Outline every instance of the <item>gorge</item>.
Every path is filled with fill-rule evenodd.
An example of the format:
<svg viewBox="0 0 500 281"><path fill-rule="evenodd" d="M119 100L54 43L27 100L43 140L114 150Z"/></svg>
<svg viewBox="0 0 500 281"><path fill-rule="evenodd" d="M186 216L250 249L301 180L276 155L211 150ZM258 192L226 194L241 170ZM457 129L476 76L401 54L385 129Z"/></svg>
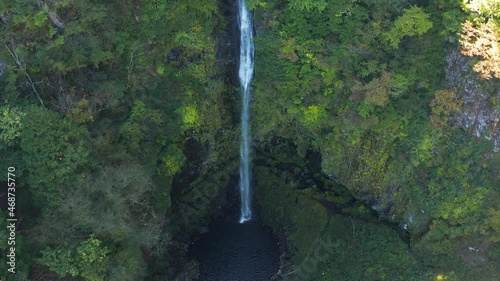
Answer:
<svg viewBox="0 0 500 281"><path fill-rule="evenodd" d="M0 280L30 281L59 280L115 281L260 280L340 280L491 281L500 276L500 192L498 40L500 8L491 0L390 1L362 0L264 0L58 1L0 1L0 171L16 170L16 275L6 275L6 256L0 256ZM0 216L11 213L5 179L0 179ZM0 220L0 240L6 241L7 236L5 220Z"/></svg>

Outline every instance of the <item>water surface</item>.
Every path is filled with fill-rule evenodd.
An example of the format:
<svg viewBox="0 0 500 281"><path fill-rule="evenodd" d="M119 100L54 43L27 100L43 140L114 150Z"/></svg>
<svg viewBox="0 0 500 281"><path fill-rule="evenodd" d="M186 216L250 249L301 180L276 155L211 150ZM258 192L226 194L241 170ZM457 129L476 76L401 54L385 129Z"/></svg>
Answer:
<svg viewBox="0 0 500 281"><path fill-rule="evenodd" d="M279 249L276 241L273 237L270 231L261 226L259 222L254 220L241 224L236 219L230 220L223 219L214 222L209 226L210 231L200 236L200 240L192 247L192 253L200 263L200 276L199 281L267 281L279 270Z"/></svg>

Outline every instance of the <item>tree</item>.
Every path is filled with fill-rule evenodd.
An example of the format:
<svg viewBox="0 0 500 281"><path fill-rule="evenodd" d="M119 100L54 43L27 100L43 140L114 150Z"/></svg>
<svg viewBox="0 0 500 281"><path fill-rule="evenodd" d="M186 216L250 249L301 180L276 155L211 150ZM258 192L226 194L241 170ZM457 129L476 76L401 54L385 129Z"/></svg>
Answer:
<svg viewBox="0 0 500 281"><path fill-rule="evenodd" d="M43 257L41 263L46 265L59 274L66 273L75 276L94 278L99 275L106 280L124 280L115 276L126 276L132 280L139 280L143 277L145 265L142 257L145 252L149 252L158 242L163 222L163 216L156 213L151 203L151 193L154 187L150 177L146 172L144 167L139 164L131 163L115 167L104 167L98 172L81 175L75 178L73 184L65 186L72 191L60 194L58 207L44 212L43 217L39 221L39 229L34 238L38 245L49 246L48 250L42 251ZM78 246L74 246L74 241L79 239L83 235L93 235L107 242L107 247L114 252L109 252L96 241L92 239ZM103 270L92 271L93 262L99 268L114 269L108 271L109 275L105 275ZM109 254L109 262L105 264L102 260L103 253ZM86 279L90 280L103 280L101 279Z"/></svg>
<svg viewBox="0 0 500 281"><path fill-rule="evenodd" d="M491 20L486 23L477 23L475 26L471 21L467 20L462 25L462 32L460 35L460 42L462 47L461 52L463 54L470 57L477 56L484 58L474 65L473 69L486 79L490 79L493 77L500 78L500 61L499 30L493 20Z"/></svg>
<svg viewBox="0 0 500 281"><path fill-rule="evenodd" d="M135 152L140 151L140 144L146 142L165 143L165 136L161 136L157 135L158 131L162 131L160 129L164 124L163 116L160 111L149 108L144 101L136 100L134 104L129 117L125 123L121 126L120 131L130 151Z"/></svg>
<svg viewBox="0 0 500 281"><path fill-rule="evenodd" d="M42 251L42 258L39 259L40 264L46 265L51 270L63 277L70 275L74 277L80 276L84 278L88 281L101 281L106 280L106 274L108 254L111 252L106 246L101 246L102 242L93 235L92 235L86 240L81 242L77 247L68 249L67 247L61 246L54 248L47 248Z"/></svg>
<svg viewBox="0 0 500 281"><path fill-rule="evenodd" d="M429 15L424 12L420 7L413 6L413 7L404 10L404 13L394 21L393 25L389 31L384 34L390 46L397 49L399 45L402 38L406 36L410 36L421 35L427 32L433 25L429 19Z"/></svg>
<svg viewBox="0 0 500 281"><path fill-rule="evenodd" d="M300 11L307 10L305 11L317 10L318 12L322 12L328 5L327 1L325 0L291 0L289 6L293 9Z"/></svg>
<svg viewBox="0 0 500 281"><path fill-rule="evenodd" d="M22 124L21 120L26 114L18 108L14 107L6 106L0 106L0 141L3 141L7 146L15 144L20 136L21 136L21 132Z"/></svg>
<svg viewBox="0 0 500 281"><path fill-rule="evenodd" d="M475 13L479 14L485 17L485 18L492 17L498 17L500 14L500 2L499 4L497 0L474 0L472 1L468 0L470 1L465 1L465 7L471 11Z"/></svg>
<svg viewBox="0 0 500 281"><path fill-rule="evenodd" d="M365 100L364 98L365 103L384 107L388 103L389 99L387 88L390 81L390 76L391 76L389 72L383 72L380 78L376 78L374 79L364 86L366 93Z"/></svg>
<svg viewBox="0 0 500 281"><path fill-rule="evenodd" d="M85 141L84 128L78 126L70 120L63 118L60 114L34 106L30 106L25 109L26 114L22 119L21 141L22 157L26 166L27 176L27 183L33 189L37 202L42 205L48 204L53 205L57 203L58 193L68 192L64 189L73 181L75 176L84 171L84 167L88 166L90 159L89 151Z"/></svg>
<svg viewBox="0 0 500 281"><path fill-rule="evenodd" d="M92 232L100 236L117 242L121 242L133 240L138 245L149 247L154 243L158 228L158 222L152 223L150 221L153 210L149 203L148 194L151 190L153 185L143 166L136 164L129 164L116 167L104 167L97 173L80 175L71 186L72 191L60 195L60 202L58 208L47 214L46 228L52 230L43 237L39 237L42 243L49 243L62 238L71 240L71 236L76 235L75 230L79 229ZM65 217L59 222L53 222L58 217ZM70 229L69 225L75 226Z"/></svg>
<svg viewBox="0 0 500 281"><path fill-rule="evenodd" d="M383 70L379 78L375 78L373 79L365 85L358 84L353 86L352 91L354 95L353 98L360 94L359 92L365 92L364 102L369 105L375 105L383 107L387 105L389 101L389 97L397 97L402 93L408 90L412 83L411 81L402 75L398 74L394 74Z"/></svg>
<svg viewBox="0 0 500 281"><path fill-rule="evenodd" d="M500 242L500 210L498 209L490 208L488 211L488 216L485 220L486 225L490 228L488 229L491 233L492 240L495 242Z"/></svg>
<svg viewBox="0 0 500 281"><path fill-rule="evenodd" d="M456 97L456 92L450 88L446 90L442 90L436 91L433 99L430 104L432 112L430 118L431 123L434 127L434 128L442 130L448 128L456 128L457 124L453 124L453 119L455 115L461 108L463 101Z"/></svg>

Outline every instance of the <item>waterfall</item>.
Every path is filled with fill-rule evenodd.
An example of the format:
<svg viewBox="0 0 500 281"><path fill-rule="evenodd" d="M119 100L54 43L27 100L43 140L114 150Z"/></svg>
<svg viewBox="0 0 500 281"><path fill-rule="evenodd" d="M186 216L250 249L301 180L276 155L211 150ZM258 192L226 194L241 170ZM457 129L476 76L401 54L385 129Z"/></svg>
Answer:
<svg viewBox="0 0 500 281"><path fill-rule="evenodd" d="M238 11L239 26L241 31L240 40L240 50L239 73L239 78L243 96L242 101L241 128L240 161L240 183L241 205L241 210L240 223L244 223L252 218L251 202L250 169L250 143L249 120L250 86L253 74L254 60L254 53L252 21L251 15L245 5L245 0L239 0Z"/></svg>

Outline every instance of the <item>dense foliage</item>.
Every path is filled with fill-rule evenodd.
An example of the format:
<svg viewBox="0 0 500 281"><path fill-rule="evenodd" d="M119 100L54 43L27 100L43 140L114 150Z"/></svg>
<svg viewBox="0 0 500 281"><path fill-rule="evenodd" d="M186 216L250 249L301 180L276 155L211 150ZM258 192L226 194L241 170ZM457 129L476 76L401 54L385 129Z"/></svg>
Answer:
<svg viewBox="0 0 500 281"><path fill-rule="evenodd" d="M159 280L173 280L187 261L179 258L186 250L184 227L190 221L183 221L176 205L176 197L192 187L179 185L173 194L174 177L183 169L201 168L198 161L205 161L205 173L227 162L231 148L232 122L228 101L233 100L233 87L226 80L226 62L218 56L218 39L226 24L217 1L0 1L0 58L7 66L0 79L1 107L0 132L1 167L5 172L10 165L16 168L18 233L16 280L56 280L60 277L90 280L140 280L160 270ZM3 274L7 266L2 255L2 280L8 276ZM197 143L196 151L189 151L188 143Z"/></svg>
<svg viewBox="0 0 500 281"><path fill-rule="evenodd" d="M459 45L463 54L473 57L471 70L492 84L499 76L498 29L500 25L500 8L494 0L470 1L469 6L458 0L417 1L395 0L247 0L255 16L256 61L252 103L252 132L256 156L268 165L255 165L256 197L264 222L287 237L292 258L284 268L287 277L302 280L492 280L500 274L500 158L489 142L472 136L457 126L455 118L463 103L455 89L450 88L445 78L446 55ZM17 191L17 275L0 276L4 280L190 280L196 276L196 263L186 257L189 237L217 211L231 174L237 173L239 132L237 122L239 96L232 75L235 64L234 24L228 22L235 12L233 1L203 0L126 0L122 1L68 0L0 0L0 170L16 167ZM311 165L317 181L297 182L306 166ZM8 236L4 219L0 223L0 238ZM7 265L2 254L0 265L2 275ZM409 235L407 246L399 236ZM382 223L372 219L374 210ZM316 160L308 160L311 153L317 154ZM3 202L1 216L7 216ZM279 169L284 163L293 168Z"/></svg>
<svg viewBox="0 0 500 281"><path fill-rule="evenodd" d="M495 75L495 69L484 65L495 65L498 43L491 31L486 43L480 43L484 22L491 26L498 26L497 5L488 13L471 11L459 1L437 1L421 6L402 1L347 1L277 1L252 1L258 24L256 42L257 51L254 108L256 138L259 146L265 147L268 141L278 136L293 143L299 156L304 157L309 149L321 152L321 170L344 185L358 198L377 210L381 219L396 223L410 233L412 253L426 266L438 266L439 270L428 276L422 272L398 275L377 269L364 277L344 276L341 280L426 280L439 277L460 280L488 280L498 274L498 232L499 178L498 155L487 142L472 138L453 123L462 103L453 89L449 89L444 76L446 54L460 41L469 40L464 50L486 58L473 68L488 78ZM299 251L311 251L310 257L315 258L311 248L303 245L298 248L298 263L308 260ZM339 277L340 272L323 269L325 281ZM461 24L465 29L477 28L477 32L460 29ZM276 220L284 221L276 210ZM476 28L466 20L478 22ZM480 247L481 255L473 251ZM382 268L391 268L387 262ZM322 235L310 234L321 239ZM317 276L309 280L320 280Z"/></svg>

